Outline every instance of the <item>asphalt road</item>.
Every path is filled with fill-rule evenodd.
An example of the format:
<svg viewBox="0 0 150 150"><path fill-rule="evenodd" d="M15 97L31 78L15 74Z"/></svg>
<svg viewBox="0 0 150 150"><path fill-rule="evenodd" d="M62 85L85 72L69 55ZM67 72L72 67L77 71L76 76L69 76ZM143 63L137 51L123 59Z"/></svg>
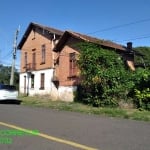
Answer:
<svg viewBox="0 0 150 150"><path fill-rule="evenodd" d="M0 104L0 149L5 150L68 150L85 149L90 150L94 149L105 150L150 150L150 123L146 122L120 119L109 118L91 115L88 115L77 113L61 111L54 110L42 108L37 108L18 105L4 104ZM15 130L20 127L31 131L36 130L40 133L36 135L19 135L13 136L7 135L8 138L12 139L11 143L2 144L2 138L7 138L2 135L2 131L5 132L9 130Z"/></svg>

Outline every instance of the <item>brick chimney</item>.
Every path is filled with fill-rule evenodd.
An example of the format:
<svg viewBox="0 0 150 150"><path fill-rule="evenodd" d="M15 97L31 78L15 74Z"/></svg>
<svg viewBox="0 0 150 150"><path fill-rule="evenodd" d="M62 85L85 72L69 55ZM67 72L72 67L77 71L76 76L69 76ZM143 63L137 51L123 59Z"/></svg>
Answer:
<svg viewBox="0 0 150 150"><path fill-rule="evenodd" d="M132 42L128 42L127 45L127 51L132 51Z"/></svg>

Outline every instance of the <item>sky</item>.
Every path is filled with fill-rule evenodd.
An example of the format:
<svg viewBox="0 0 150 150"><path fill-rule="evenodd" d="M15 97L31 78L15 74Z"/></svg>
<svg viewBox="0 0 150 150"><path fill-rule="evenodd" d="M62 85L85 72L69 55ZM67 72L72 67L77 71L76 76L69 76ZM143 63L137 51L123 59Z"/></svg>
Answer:
<svg viewBox="0 0 150 150"><path fill-rule="evenodd" d="M112 41L125 46L127 42L133 42L133 47L142 46L150 46L150 0L1 0L0 9L0 64L7 65L11 65L12 61L13 44L14 40L15 33L20 25L20 29L17 41L19 43L30 22L33 22L58 29L63 31L70 30L78 32L102 39ZM16 68L19 68L20 64L20 50L17 50Z"/></svg>

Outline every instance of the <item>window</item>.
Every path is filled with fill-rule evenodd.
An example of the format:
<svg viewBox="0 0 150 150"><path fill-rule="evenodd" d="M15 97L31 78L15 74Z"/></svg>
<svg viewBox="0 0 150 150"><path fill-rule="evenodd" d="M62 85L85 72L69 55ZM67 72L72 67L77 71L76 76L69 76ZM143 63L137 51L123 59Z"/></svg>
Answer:
<svg viewBox="0 0 150 150"><path fill-rule="evenodd" d="M32 74L31 77L31 88L34 88L34 74Z"/></svg>
<svg viewBox="0 0 150 150"><path fill-rule="evenodd" d="M44 64L46 59L46 48L45 44L43 44L41 50L42 48L42 60L41 64Z"/></svg>
<svg viewBox="0 0 150 150"><path fill-rule="evenodd" d="M41 85L40 89L44 89L45 76L45 74L43 73L41 73Z"/></svg>
<svg viewBox="0 0 150 150"><path fill-rule="evenodd" d="M76 75L77 71L76 58L76 54L74 53L70 53L69 56L69 76L71 77Z"/></svg>
<svg viewBox="0 0 150 150"><path fill-rule="evenodd" d="M24 76L24 94L28 94L26 92L27 88L26 87L27 83L26 85L27 82L26 81L26 76Z"/></svg>
<svg viewBox="0 0 150 150"><path fill-rule="evenodd" d="M25 52L24 55L24 62L26 68L27 66L27 52Z"/></svg>
<svg viewBox="0 0 150 150"><path fill-rule="evenodd" d="M32 69L35 70L36 68L36 53L34 51L32 54Z"/></svg>

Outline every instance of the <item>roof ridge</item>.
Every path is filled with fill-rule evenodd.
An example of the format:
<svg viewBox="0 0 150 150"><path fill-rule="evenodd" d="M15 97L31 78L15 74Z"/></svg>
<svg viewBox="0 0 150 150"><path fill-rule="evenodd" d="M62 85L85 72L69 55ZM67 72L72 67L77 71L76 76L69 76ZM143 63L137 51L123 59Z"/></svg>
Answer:
<svg viewBox="0 0 150 150"><path fill-rule="evenodd" d="M54 30L64 33L64 31L57 29L53 27L50 27L46 25L38 24L40 23L31 22L32 25L41 27L42 28Z"/></svg>
<svg viewBox="0 0 150 150"><path fill-rule="evenodd" d="M64 32L64 31L59 30L52 27L45 26L38 23L32 22L31 21L27 28L22 38L17 47L18 49L22 49L21 48L23 45L31 30L35 27L36 27L46 30L51 33L53 33L57 35L62 36Z"/></svg>
<svg viewBox="0 0 150 150"><path fill-rule="evenodd" d="M70 33L80 37L80 38L85 39L87 41L91 41L91 40L96 42L100 42L101 44L104 43L111 44L122 47L122 48L126 47L122 45L114 42L110 40L101 39L96 37L91 36L84 34L72 31L67 31ZM83 37L81 37L81 36L82 36Z"/></svg>

